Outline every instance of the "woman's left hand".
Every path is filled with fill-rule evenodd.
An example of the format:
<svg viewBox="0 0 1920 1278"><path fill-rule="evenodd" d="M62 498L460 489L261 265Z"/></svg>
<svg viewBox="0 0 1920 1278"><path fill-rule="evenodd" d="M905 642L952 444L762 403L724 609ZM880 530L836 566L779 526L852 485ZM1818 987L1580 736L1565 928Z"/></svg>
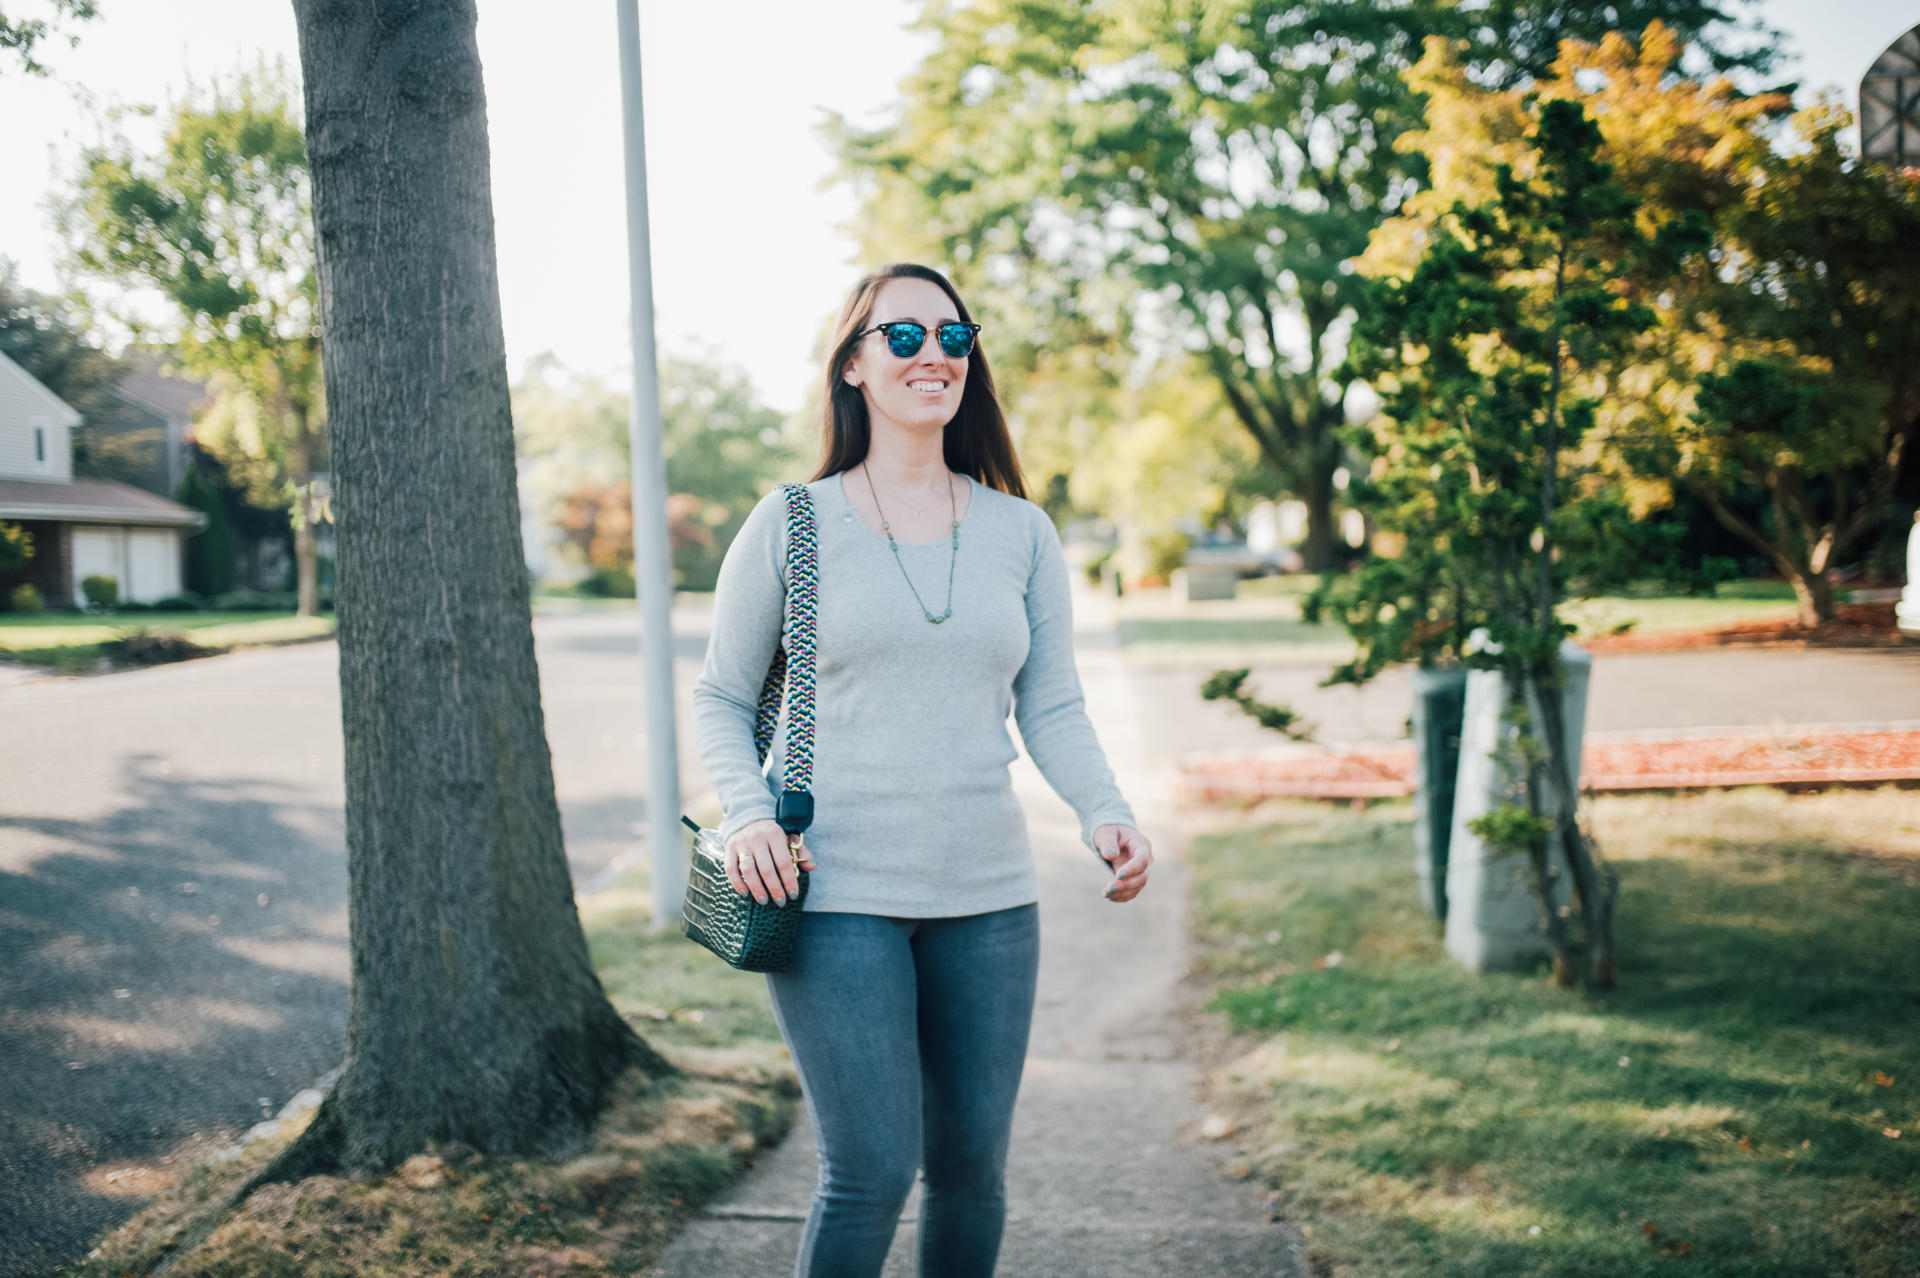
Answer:
<svg viewBox="0 0 1920 1278"><path fill-rule="evenodd" d="M1113 902L1125 902L1134 898L1146 886L1153 859L1151 844L1142 832L1128 825L1108 824L1096 828L1093 835L1095 850L1114 868L1115 878L1105 889L1105 896Z"/></svg>

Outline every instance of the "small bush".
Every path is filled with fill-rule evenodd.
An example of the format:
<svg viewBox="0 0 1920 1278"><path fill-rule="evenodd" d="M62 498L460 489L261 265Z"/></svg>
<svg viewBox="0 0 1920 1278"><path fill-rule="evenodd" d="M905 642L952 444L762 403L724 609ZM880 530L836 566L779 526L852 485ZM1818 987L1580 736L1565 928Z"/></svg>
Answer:
<svg viewBox="0 0 1920 1278"><path fill-rule="evenodd" d="M1115 552L1114 547L1107 547L1088 559L1084 566L1083 571L1088 584L1096 588L1102 585L1103 570L1106 564L1112 560Z"/></svg>
<svg viewBox="0 0 1920 1278"><path fill-rule="evenodd" d="M580 583L579 588L582 593L599 597L620 598L631 598L636 596L636 584L632 571L619 568L606 568L597 570Z"/></svg>
<svg viewBox="0 0 1920 1278"><path fill-rule="evenodd" d="M209 603L213 611L282 611L295 609L298 598L294 592L240 589L215 596Z"/></svg>
<svg viewBox="0 0 1920 1278"><path fill-rule="evenodd" d="M23 583L14 587L9 594L9 605L12 612L23 614L39 614L45 611L45 601L40 591L32 583Z"/></svg>
<svg viewBox="0 0 1920 1278"><path fill-rule="evenodd" d="M97 611L113 610L118 600L118 586L116 578L97 574L86 577L81 583L82 593L90 609Z"/></svg>
<svg viewBox="0 0 1920 1278"><path fill-rule="evenodd" d="M153 605L145 602L126 600L115 606L114 611L121 613L136 613L153 611Z"/></svg>
<svg viewBox="0 0 1920 1278"><path fill-rule="evenodd" d="M1145 544L1146 560L1145 577L1165 579L1170 578L1173 572L1183 566L1191 544L1191 538L1185 533L1178 530L1158 533L1148 537Z"/></svg>
<svg viewBox="0 0 1920 1278"><path fill-rule="evenodd" d="M152 605L153 611L169 611L173 612L200 611L206 607L205 601L190 592L177 595L169 596L155 601Z"/></svg>

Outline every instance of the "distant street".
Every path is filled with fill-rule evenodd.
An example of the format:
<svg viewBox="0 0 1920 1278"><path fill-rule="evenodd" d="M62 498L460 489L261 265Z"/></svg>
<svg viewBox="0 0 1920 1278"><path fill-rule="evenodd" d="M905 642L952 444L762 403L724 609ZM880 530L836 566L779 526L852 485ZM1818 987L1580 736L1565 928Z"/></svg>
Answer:
<svg viewBox="0 0 1920 1278"><path fill-rule="evenodd" d="M1704 649L1670 652L1600 653L1594 659L1586 723L1589 734L1662 733L1723 728L1737 731L1825 724L1920 723L1920 643L1892 649ZM1327 666L1279 665L1253 668L1248 686L1261 701L1290 706L1317 726L1316 741L1332 746L1399 740L1412 705L1407 668L1392 668L1364 687L1318 688ZM1134 670L1147 703L1167 709L1156 728L1160 749L1171 758L1206 750L1259 749L1285 740L1225 702L1201 703L1197 689L1216 667L1199 665Z"/></svg>
<svg viewBox="0 0 1920 1278"><path fill-rule="evenodd" d="M346 882L336 646L332 642L238 654L138 672L0 688L0 1082L0 1277L47 1274L185 1169L271 1113L341 1059L347 1008ZM570 863L580 884L639 846L647 768L634 612L623 610L542 617L536 623L543 700ZM685 798L705 788L683 715L705 646L704 612L675 614Z"/></svg>

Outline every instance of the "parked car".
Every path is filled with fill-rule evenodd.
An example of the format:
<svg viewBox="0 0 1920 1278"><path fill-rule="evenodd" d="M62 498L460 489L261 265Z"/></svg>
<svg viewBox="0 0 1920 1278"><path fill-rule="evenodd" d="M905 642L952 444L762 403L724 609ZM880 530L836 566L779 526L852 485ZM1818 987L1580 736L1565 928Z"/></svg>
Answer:
<svg viewBox="0 0 1920 1278"><path fill-rule="evenodd" d="M1217 535L1205 535L1194 539L1184 560L1189 567L1221 566L1234 568L1241 577L1269 576L1302 571L1304 567L1303 557L1292 547L1278 547L1262 552L1256 552L1244 541L1225 538Z"/></svg>

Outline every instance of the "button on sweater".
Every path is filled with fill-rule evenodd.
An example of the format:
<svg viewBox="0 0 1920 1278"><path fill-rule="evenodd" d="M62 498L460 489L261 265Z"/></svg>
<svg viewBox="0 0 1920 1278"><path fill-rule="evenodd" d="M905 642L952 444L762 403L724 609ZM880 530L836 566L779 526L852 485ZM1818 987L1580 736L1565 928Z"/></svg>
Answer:
<svg viewBox="0 0 1920 1278"><path fill-rule="evenodd" d="M852 508L837 474L809 484L819 528L814 820L805 837L815 859L805 910L938 918L987 912L1037 901L1038 884L1023 811L1013 791L1009 767L1017 755L1008 726L1010 714L1029 755L1054 790L1076 811L1088 849L1099 825L1135 823L1089 722L1074 661L1068 571L1057 531L1038 506L972 481L953 564L952 617L930 625L902 574L902 566L936 617L945 609L951 542L899 543L899 553ZM784 632L786 504L776 489L755 506L725 556L718 579L709 649L693 694L693 721L700 756L723 804L722 837L774 814L788 743L784 710L764 769L757 759L751 731L759 692Z"/></svg>

